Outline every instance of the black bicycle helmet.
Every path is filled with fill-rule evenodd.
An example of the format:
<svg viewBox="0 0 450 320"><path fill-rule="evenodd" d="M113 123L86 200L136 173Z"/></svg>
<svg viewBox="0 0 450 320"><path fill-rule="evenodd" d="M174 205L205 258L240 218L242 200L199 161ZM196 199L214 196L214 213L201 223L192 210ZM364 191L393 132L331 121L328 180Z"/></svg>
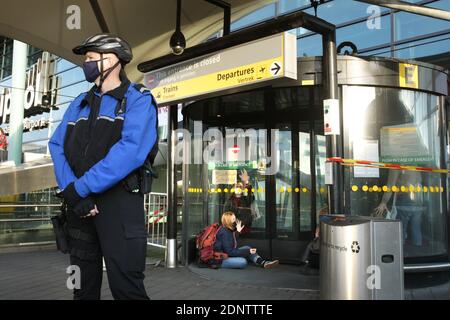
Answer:
<svg viewBox="0 0 450 320"><path fill-rule="evenodd" d="M83 55L90 51L101 53L113 53L117 55L119 59L124 65L130 62L133 57L131 47L128 42L117 36L112 34L106 33L102 33L90 37L85 40L82 44L72 49L73 52L78 55Z"/></svg>

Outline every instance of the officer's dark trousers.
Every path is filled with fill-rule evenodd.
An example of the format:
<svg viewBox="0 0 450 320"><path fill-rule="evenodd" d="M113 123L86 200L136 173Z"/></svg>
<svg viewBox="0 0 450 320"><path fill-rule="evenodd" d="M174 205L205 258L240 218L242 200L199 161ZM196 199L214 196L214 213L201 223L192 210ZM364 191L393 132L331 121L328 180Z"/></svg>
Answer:
<svg viewBox="0 0 450 320"><path fill-rule="evenodd" d="M72 247L70 260L72 265L79 265L81 273L81 289L74 289L74 299L100 299L103 270L102 265L102 255L105 261L109 285L114 299L149 299L147 295L143 284L147 243L143 202L143 196L139 194L132 194L124 190L120 184L102 194L96 196L96 202L99 213L95 218L80 219L69 212L68 227L72 229L71 243ZM82 230L82 236L78 236L74 230Z"/></svg>

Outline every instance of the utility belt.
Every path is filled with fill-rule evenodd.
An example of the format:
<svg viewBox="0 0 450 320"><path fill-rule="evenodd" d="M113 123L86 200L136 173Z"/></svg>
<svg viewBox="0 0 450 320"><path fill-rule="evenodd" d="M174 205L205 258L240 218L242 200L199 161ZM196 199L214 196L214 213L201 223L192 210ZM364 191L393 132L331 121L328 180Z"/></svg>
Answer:
<svg viewBox="0 0 450 320"><path fill-rule="evenodd" d="M125 190L131 193L139 193L143 195L150 193L151 191L153 180L159 177L153 168L148 157L143 165L139 168L127 176L122 182L123 186Z"/></svg>

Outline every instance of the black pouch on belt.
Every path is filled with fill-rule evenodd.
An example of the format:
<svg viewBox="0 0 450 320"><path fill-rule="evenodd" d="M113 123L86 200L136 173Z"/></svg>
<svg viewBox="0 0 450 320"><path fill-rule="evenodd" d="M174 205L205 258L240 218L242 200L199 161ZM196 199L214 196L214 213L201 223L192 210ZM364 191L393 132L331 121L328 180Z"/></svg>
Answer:
<svg viewBox="0 0 450 320"><path fill-rule="evenodd" d="M135 170L126 177L122 182L123 186L125 190L132 193L136 193L140 191L140 177L139 170Z"/></svg>
<svg viewBox="0 0 450 320"><path fill-rule="evenodd" d="M141 194L147 194L151 192L152 183L154 178L158 178L157 174L154 170L149 160L147 159L139 170L140 174L140 190Z"/></svg>
<svg viewBox="0 0 450 320"><path fill-rule="evenodd" d="M70 252L70 248L69 243L67 237L66 222L67 224L67 206L64 202L61 206L61 213L58 215L51 218L53 229L55 234L57 249L65 254Z"/></svg>

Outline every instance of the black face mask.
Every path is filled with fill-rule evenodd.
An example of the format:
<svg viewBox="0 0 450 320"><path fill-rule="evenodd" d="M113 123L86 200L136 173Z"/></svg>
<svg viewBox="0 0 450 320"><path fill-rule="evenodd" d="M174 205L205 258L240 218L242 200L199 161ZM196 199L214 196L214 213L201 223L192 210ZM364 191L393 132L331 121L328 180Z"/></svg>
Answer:
<svg viewBox="0 0 450 320"><path fill-rule="evenodd" d="M103 58L103 54L101 54L101 59L93 61L84 62L82 67L85 75L85 77L88 82L94 82L100 75L100 82L98 88L101 89L101 87L104 81L109 75L113 70L115 68L119 65L120 61L116 63L111 67L109 69L103 70L103 60L107 59L108 58ZM98 67L97 62L101 61L101 70L98 69Z"/></svg>
<svg viewBox="0 0 450 320"><path fill-rule="evenodd" d="M84 62L82 67L85 75L86 80L91 83L95 81L101 73L99 69L98 68L97 62L104 60L105 59L99 59L101 60L97 60Z"/></svg>

